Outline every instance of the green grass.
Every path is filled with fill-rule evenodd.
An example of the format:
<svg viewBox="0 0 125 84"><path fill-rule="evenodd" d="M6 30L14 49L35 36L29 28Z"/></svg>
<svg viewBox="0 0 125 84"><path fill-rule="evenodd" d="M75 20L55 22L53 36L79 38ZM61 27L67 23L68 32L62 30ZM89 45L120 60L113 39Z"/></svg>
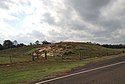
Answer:
<svg viewBox="0 0 125 84"><path fill-rule="evenodd" d="M90 61L71 61L69 62L54 62L38 63L32 63L27 65L19 66L20 65L13 67L5 67L0 69L0 84L12 84L21 83L26 82L24 83L28 82L42 78L42 77L53 73L56 72L71 70L71 68L78 66L82 66L86 64L86 63Z"/></svg>
<svg viewBox="0 0 125 84"><path fill-rule="evenodd" d="M31 53L31 52L41 46L25 46L23 47L22 47L10 49L0 51L0 64L9 63L10 63L10 55L12 57L12 61L15 62L29 61L31 61L31 55L28 54Z"/></svg>
<svg viewBox="0 0 125 84"><path fill-rule="evenodd" d="M31 58L30 57L28 58L24 58L16 57L12 57L11 60L12 58L12 63L19 62L28 61L29 60L30 62ZM2 64L11 63L10 58L10 57L0 57L0 64Z"/></svg>
<svg viewBox="0 0 125 84"><path fill-rule="evenodd" d="M85 60L69 61L54 61L38 62L33 62L25 64L21 64L23 65L19 64L11 67L0 67L0 84L21 84L32 83L30 82L35 81L41 79L46 76L49 75L59 72L69 71L73 68L80 66L83 66L93 61L97 61L106 59L110 59L114 57L117 57L117 55L115 56L103 57L99 58L95 57L97 58L90 58Z"/></svg>

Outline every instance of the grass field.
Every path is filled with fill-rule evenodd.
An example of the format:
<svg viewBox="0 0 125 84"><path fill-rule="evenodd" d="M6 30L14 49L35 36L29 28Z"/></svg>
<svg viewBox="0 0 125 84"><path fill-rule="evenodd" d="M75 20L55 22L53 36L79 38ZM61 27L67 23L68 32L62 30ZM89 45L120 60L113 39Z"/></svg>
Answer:
<svg viewBox="0 0 125 84"><path fill-rule="evenodd" d="M87 62L89 61L84 62L86 61L79 61L75 62L77 61L73 62L73 61L71 62L53 62L49 63L51 62L41 63L33 63L25 65L20 65L12 67L5 67L0 69L0 84L11 84L22 83L31 82L31 81L39 79L43 77L44 76L51 74L55 72L65 71L69 70L74 67L78 66L82 66Z"/></svg>
<svg viewBox="0 0 125 84"><path fill-rule="evenodd" d="M80 61L81 60L75 61L71 61L67 62L69 61L52 62L44 62L46 63L42 62L44 63L39 62L41 63L36 62L32 63L34 62L23 64L17 64L9 67L9 66L0 67L0 84L13 84L22 83L20 84L25 83L29 83L35 80L42 79L44 76L52 74L56 72L69 71L73 68L75 67L82 66L83 66L88 63L94 60L95 59L97 60L97 58L96 58L91 58L87 59L83 61L84 60Z"/></svg>
<svg viewBox="0 0 125 84"><path fill-rule="evenodd" d="M37 80L43 79L44 77L48 75L51 76L55 76L52 74L59 72L65 72L69 71L74 68L79 66L83 66L87 64L88 63L95 61L98 61L106 59L110 59L114 57L117 57L117 55L115 56L106 57L96 58L98 57L94 58L89 58L84 60L70 61L57 61L59 62L54 61L40 62L33 62L22 64L17 64L10 66L8 66L0 67L0 84L24 84L31 83Z"/></svg>
<svg viewBox="0 0 125 84"><path fill-rule="evenodd" d="M24 84L32 82L36 80L42 79L44 76L52 74L58 72L70 71L72 68L80 66L83 66L88 63L94 60L106 58L108 58L113 57L109 55L117 55L123 52L121 51L123 50L112 49L104 48L100 46L91 44L81 43L65 43L61 44L56 44L60 47L66 48L65 47L65 46L71 49L73 53L74 54L70 53L66 54L65 57L75 57L79 58L79 53L81 53L84 58L87 58L82 60L60 60L62 59L54 60L56 59L52 57L46 61L39 60L39 61L32 62L31 59L31 55L29 55L29 53L38 48L42 46L41 45L37 46L26 46L18 48L11 49L0 51L0 84L21 84L25 83ZM13 64L10 63L10 56L12 56L12 58ZM10 64L7 64L8 63Z"/></svg>
<svg viewBox="0 0 125 84"><path fill-rule="evenodd" d="M12 57L12 62L21 62L31 60L31 57L24 58L16 57ZM10 58L11 57L0 57L0 64L11 63Z"/></svg>
<svg viewBox="0 0 125 84"><path fill-rule="evenodd" d="M27 61L31 61L31 55L28 54L28 53L37 48L41 46L25 46L23 47L22 47L10 49L0 51L0 64L10 63L10 57L11 55L12 62L20 62Z"/></svg>

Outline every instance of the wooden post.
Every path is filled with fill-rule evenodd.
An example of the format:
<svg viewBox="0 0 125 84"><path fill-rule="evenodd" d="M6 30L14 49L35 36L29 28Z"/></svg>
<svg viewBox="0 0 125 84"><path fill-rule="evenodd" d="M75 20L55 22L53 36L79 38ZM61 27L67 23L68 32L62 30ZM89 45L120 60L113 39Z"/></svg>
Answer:
<svg viewBox="0 0 125 84"><path fill-rule="evenodd" d="M125 53L124 49L123 52L124 53Z"/></svg>
<svg viewBox="0 0 125 84"><path fill-rule="evenodd" d="M82 60L82 54L80 50L79 54L80 56L80 60Z"/></svg>
<svg viewBox="0 0 125 84"><path fill-rule="evenodd" d="M12 56L10 54L10 63L12 63Z"/></svg>
<svg viewBox="0 0 125 84"><path fill-rule="evenodd" d="M49 59L47 57L47 51L45 51L45 60Z"/></svg>
<svg viewBox="0 0 125 84"><path fill-rule="evenodd" d="M35 61L35 57L32 53L32 61Z"/></svg>

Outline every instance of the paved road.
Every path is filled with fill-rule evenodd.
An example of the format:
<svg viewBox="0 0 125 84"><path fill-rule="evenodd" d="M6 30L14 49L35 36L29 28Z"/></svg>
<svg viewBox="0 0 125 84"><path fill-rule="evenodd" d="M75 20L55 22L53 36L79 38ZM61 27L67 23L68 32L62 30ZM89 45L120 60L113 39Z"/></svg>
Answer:
<svg viewBox="0 0 125 84"><path fill-rule="evenodd" d="M85 67L85 71L80 72L82 73L79 72L77 72L79 73L74 75L61 78L47 82L42 83L45 84L125 84L125 56L121 56L123 57L120 57L113 59L97 63L90 64L90 65Z"/></svg>

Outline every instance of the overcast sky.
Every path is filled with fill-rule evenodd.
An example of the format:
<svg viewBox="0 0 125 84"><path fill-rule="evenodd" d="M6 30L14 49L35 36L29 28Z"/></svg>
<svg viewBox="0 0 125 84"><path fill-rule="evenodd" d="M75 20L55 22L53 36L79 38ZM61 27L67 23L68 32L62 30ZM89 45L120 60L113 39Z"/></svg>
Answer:
<svg viewBox="0 0 125 84"><path fill-rule="evenodd" d="M125 0L0 0L0 43L2 43L4 39L16 40L19 42L28 43L33 42L37 40L60 41L89 41L103 43L125 43Z"/></svg>

